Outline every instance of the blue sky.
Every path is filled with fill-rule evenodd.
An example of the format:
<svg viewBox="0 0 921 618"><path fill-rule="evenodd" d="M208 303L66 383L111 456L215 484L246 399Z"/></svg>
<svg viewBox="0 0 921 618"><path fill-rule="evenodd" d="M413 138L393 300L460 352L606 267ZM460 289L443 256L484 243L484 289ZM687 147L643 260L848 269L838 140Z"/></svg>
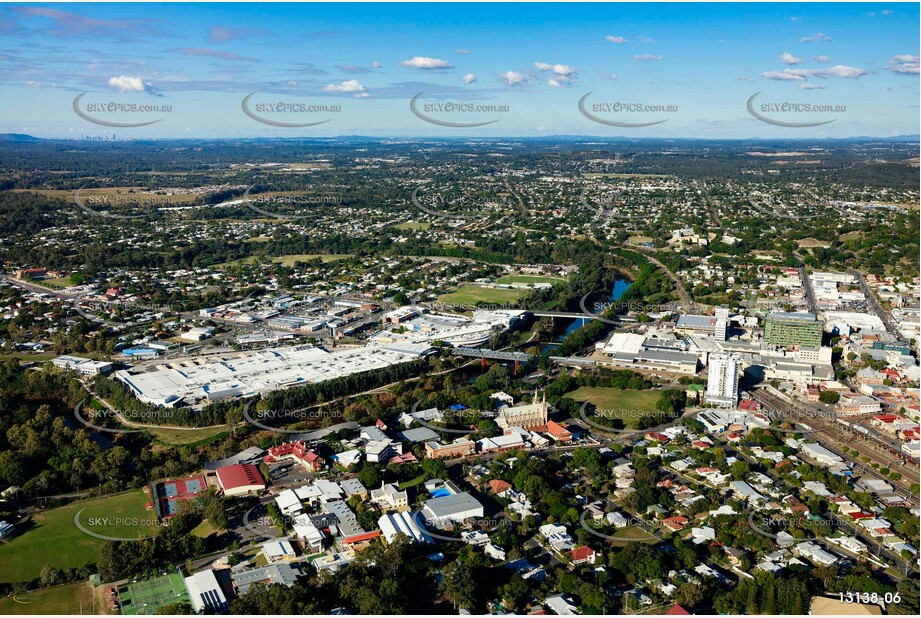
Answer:
<svg viewBox="0 0 921 618"><path fill-rule="evenodd" d="M0 87L4 103L0 131L56 137L117 133L119 138L273 136L535 136L561 134L650 137L809 137L888 136L919 132L919 11L917 3L611 4L90 4L5 4L0 7ZM258 122L241 111L241 99L254 92L249 109L265 103L341 106L339 110L257 113L260 118L292 123L327 122L311 127L288 128ZM73 111L74 98L86 92L79 105L91 118L135 124L158 119L154 125L112 129L81 118ZM427 117L446 122L489 125L456 128L427 122L410 112L410 99L423 92L416 107ZM444 102L494 106L487 111L439 111L430 105ZM745 103L757 92L754 109L773 120L821 126L786 127L755 119ZM151 112L106 112L110 103L158 106ZM599 123L579 111L579 100L587 94L583 107L597 119L650 126L626 127ZM614 103L662 106L655 111L625 110ZM820 111L801 111L804 104L830 106ZM793 113L771 105L784 103L800 106Z"/></svg>

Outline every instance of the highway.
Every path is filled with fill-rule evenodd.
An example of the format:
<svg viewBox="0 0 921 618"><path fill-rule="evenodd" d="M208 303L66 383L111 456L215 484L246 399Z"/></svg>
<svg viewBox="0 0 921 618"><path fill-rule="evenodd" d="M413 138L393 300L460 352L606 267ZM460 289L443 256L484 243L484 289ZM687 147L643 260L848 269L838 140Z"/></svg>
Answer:
<svg viewBox="0 0 921 618"><path fill-rule="evenodd" d="M858 281L862 291L867 300L868 306L880 319L886 327L887 331L896 337L901 339L901 334L891 321L890 317L883 309L880 305L875 295L870 289L865 280L864 276L858 271L854 269L848 269L848 272L854 276Z"/></svg>

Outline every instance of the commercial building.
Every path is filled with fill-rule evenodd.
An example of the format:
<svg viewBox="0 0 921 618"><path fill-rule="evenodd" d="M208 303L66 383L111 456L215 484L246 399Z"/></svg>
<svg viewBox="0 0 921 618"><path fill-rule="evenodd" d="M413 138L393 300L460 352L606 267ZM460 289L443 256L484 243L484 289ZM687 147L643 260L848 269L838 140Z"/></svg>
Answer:
<svg viewBox="0 0 921 618"><path fill-rule="evenodd" d="M816 443L810 443L802 445L802 452L808 457L821 464L828 466L837 466L843 464L843 459L831 451Z"/></svg>
<svg viewBox="0 0 921 618"><path fill-rule="evenodd" d="M248 495L264 491L267 484L256 466L248 464L237 464L219 468L215 470L218 482L225 496L233 496Z"/></svg>
<svg viewBox="0 0 921 618"><path fill-rule="evenodd" d="M737 354L714 354L710 356L708 370L708 382L704 397L705 403L734 409L738 400L738 385L740 374L741 357Z"/></svg>
<svg viewBox="0 0 921 618"><path fill-rule="evenodd" d="M195 611L200 614L212 614L226 613L229 609L228 600L217 579L213 569L207 569L185 578L185 584Z"/></svg>
<svg viewBox="0 0 921 618"><path fill-rule="evenodd" d="M299 574L290 564L271 564L263 567L232 573L231 578L236 594L245 594L254 584L269 585L278 584L287 587L293 586Z"/></svg>
<svg viewBox="0 0 921 618"><path fill-rule="evenodd" d="M263 349L227 355L217 362L206 359L184 359L162 363L156 370L133 374L127 370L115 371L115 377L122 382L142 401L156 405L175 406L181 403L192 406L203 405L211 401L252 395L295 386L317 383L350 375L414 361L435 351L430 346L409 344L391 345L378 344L355 348L342 348L331 351L311 346L295 346Z"/></svg>
<svg viewBox="0 0 921 618"><path fill-rule="evenodd" d="M395 538L400 534L404 534L409 542L429 542L429 538L422 530L415 521L412 514L408 511L386 514L380 517L378 521L378 525L387 544L392 543Z"/></svg>
<svg viewBox="0 0 921 618"><path fill-rule="evenodd" d="M423 502L422 512L428 524L437 528L445 528L457 523L463 523L471 518L484 517L484 507L468 493L460 492L427 500Z"/></svg>
<svg viewBox="0 0 921 618"><path fill-rule="evenodd" d="M431 459L452 458L463 457L474 453L476 449L476 443L466 438L460 438L448 444L444 444L437 440L431 441L425 443L425 449L426 457Z"/></svg>
<svg viewBox="0 0 921 618"><path fill-rule="evenodd" d="M113 366L112 362L96 361L84 358L66 355L62 355L52 359L52 365L63 369L75 371L83 375L87 375L91 376L109 374L112 370Z"/></svg>
<svg viewBox="0 0 921 618"><path fill-rule="evenodd" d="M765 341L770 344L781 346L801 346L817 348L821 346L822 338L822 323L817 320L815 314L802 312L798 313L777 312L767 314L765 326Z"/></svg>

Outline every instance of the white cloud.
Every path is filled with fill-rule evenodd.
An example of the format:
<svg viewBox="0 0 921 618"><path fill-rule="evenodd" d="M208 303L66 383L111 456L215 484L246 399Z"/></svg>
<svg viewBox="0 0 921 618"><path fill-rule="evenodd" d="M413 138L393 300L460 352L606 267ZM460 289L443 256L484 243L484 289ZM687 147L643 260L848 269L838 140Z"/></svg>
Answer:
<svg viewBox="0 0 921 618"><path fill-rule="evenodd" d="M603 78L607 80L613 81L617 80L617 75L613 73L602 73Z"/></svg>
<svg viewBox="0 0 921 618"><path fill-rule="evenodd" d="M859 68L840 65L835 65L828 70L830 75L837 77L852 79L857 79L864 75L870 74L870 71Z"/></svg>
<svg viewBox="0 0 921 618"><path fill-rule="evenodd" d="M476 77L474 74L470 73L470 74L465 75L462 79L465 84L470 84L475 82L476 81Z"/></svg>
<svg viewBox="0 0 921 618"><path fill-rule="evenodd" d="M787 52L785 52L780 55L780 59L782 63L789 65L793 65L802 64L803 61L799 58L798 58Z"/></svg>
<svg viewBox="0 0 921 618"><path fill-rule="evenodd" d="M810 37L802 37L799 42L808 43L820 41L832 41L832 38L825 34L820 32Z"/></svg>
<svg viewBox="0 0 921 618"><path fill-rule="evenodd" d="M357 93L356 96L367 96L367 92L365 87L361 83L353 79L344 81L338 84L329 84L323 87L323 91L330 92L353 93Z"/></svg>
<svg viewBox="0 0 921 618"><path fill-rule="evenodd" d="M804 82L799 83L799 89L811 90L824 89L825 87L821 85Z"/></svg>
<svg viewBox="0 0 921 618"><path fill-rule="evenodd" d="M650 44L655 42L654 38L641 36L636 38L638 38L638 39L641 43Z"/></svg>
<svg viewBox="0 0 921 618"><path fill-rule="evenodd" d="M889 62L886 68L894 73L904 75L919 75L919 62L921 62L919 56L908 54L901 54L892 57Z"/></svg>
<svg viewBox="0 0 921 618"><path fill-rule="evenodd" d="M453 50L453 53L458 54L466 55L472 53L471 50L467 49L457 49Z"/></svg>
<svg viewBox="0 0 921 618"><path fill-rule="evenodd" d="M382 64L378 61L373 61L371 65L373 67L371 68L377 69L382 67Z"/></svg>
<svg viewBox="0 0 921 618"><path fill-rule="evenodd" d="M814 69L785 69L781 71L772 71L760 73L764 79L784 81L805 81L814 78L824 79L831 77L835 77L851 79L858 79L862 76L870 73L870 71L859 68L840 65L836 65L830 68Z"/></svg>
<svg viewBox="0 0 921 618"><path fill-rule="evenodd" d="M826 63L830 61L829 57L826 55L820 55L818 56L813 56L813 60L817 62L824 63Z"/></svg>
<svg viewBox="0 0 921 618"><path fill-rule="evenodd" d="M498 80L509 86L514 86L527 84L529 80L529 74L512 71L507 71L498 75Z"/></svg>
<svg viewBox="0 0 921 618"><path fill-rule="evenodd" d="M621 36L609 35L605 37L605 40L611 43L618 44L622 44L627 43L627 39Z"/></svg>
<svg viewBox="0 0 921 618"><path fill-rule="evenodd" d="M640 55L634 55L633 58L634 60L643 61L659 61L664 60L664 55L645 54Z"/></svg>
<svg viewBox="0 0 921 618"><path fill-rule="evenodd" d="M563 88L579 81L576 69L568 65L562 64L551 64L538 61L533 64L539 71L552 73L552 76L547 79L548 86L555 88Z"/></svg>
<svg viewBox="0 0 921 618"><path fill-rule="evenodd" d="M569 77L576 75L576 70L568 65L560 64L551 64L540 62L535 62L533 66L542 71L550 71L557 75Z"/></svg>
<svg viewBox="0 0 921 618"><path fill-rule="evenodd" d="M757 81L753 78L749 76L741 76L737 78L737 79L741 81L750 82L754 82Z"/></svg>
<svg viewBox="0 0 921 618"><path fill-rule="evenodd" d="M416 56L410 59L400 62L400 66L424 69L442 69L453 68L452 64L444 60L435 58Z"/></svg>
<svg viewBox="0 0 921 618"><path fill-rule="evenodd" d="M113 76L108 81L108 86L114 88L122 92L150 92L151 85L144 82L141 77L123 76Z"/></svg>

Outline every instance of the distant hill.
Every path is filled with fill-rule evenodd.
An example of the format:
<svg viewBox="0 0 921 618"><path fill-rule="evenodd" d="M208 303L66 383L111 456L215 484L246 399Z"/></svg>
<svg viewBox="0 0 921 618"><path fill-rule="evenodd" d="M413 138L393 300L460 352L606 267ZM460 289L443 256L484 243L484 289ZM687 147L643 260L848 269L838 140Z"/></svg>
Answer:
<svg viewBox="0 0 921 618"><path fill-rule="evenodd" d="M4 134L0 134L0 142L37 142L42 141L41 139L30 135L25 134L11 133L6 133Z"/></svg>

